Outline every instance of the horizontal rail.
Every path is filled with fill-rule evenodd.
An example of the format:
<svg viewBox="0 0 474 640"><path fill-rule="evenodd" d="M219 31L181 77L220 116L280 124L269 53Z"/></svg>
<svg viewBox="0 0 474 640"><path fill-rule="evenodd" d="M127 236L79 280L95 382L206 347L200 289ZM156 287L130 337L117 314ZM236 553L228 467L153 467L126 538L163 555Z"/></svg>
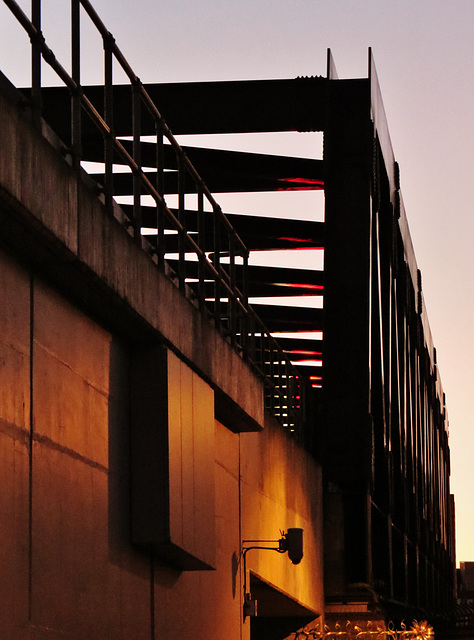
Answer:
<svg viewBox="0 0 474 640"><path fill-rule="evenodd" d="M247 297L247 271L249 251L223 212L194 166L175 138L158 109L93 7L89 0L72 0L71 24L72 73L67 72L47 45L41 30L41 0L34 0L31 21L14 0L2 0L29 35L32 47L32 111L41 117L41 58L51 67L71 94L71 125L70 140L64 142L69 149L73 164L78 169L86 158L82 157L81 113L92 122L101 137L104 150L104 183L101 187L110 216L114 211L114 165L121 164L128 167L133 176L132 214L127 217L127 224L132 227L135 240L142 245L141 200L146 194L155 202L157 237L156 248L149 243L149 251L157 256L158 266L163 267L165 259L164 232L169 229L178 235L178 264L172 276L182 290L196 299L202 312L212 319L216 327L251 366L262 380L265 388L265 405L285 427L297 432L302 430L303 382L298 372L249 304ZM99 111L85 94L80 82L80 6L103 38L105 79L104 84L104 115ZM128 77L131 86L133 143L131 153L114 133L113 122L113 59ZM166 204L163 191L164 178L163 137L167 139L176 155L178 171L178 207L175 214ZM140 158L141 123L143 118L152 118L156 133L156 170L152 173L143 171ZM186 228L186 198L190 192L198 199L198 233L189 234ZM188 274L189 254L194 255L199 265L197 283ZM208 254L200 242L205 236L206 226L214 236L212 250ZM209 282L213 284L213 296L205 298ZM204 200L211 210L205 210ZM188 181L194 186L190 191Z"/></svg>

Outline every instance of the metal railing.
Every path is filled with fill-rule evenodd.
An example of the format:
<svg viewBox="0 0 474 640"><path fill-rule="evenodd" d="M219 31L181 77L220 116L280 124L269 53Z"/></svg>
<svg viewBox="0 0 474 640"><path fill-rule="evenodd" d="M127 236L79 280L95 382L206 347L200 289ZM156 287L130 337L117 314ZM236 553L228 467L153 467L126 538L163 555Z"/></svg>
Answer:
<svg viewBox="0 0 474 640"><path fill-rule="evenodd" d="M177 239L177 254L176 267L170 274L181 290L195 299L202 312L209 315L218 329L253 367L265 384L265 405L285 427L300 433L302 426L303 383L300 375L248 303L247 288L247 271L249 252L175 138L143 85L132 69L109 32L88 0L71 0L71 74L67 72L47 45L41 29L41 0L32 0L30 20L15 0L3 0L27 33L31 42L31 106L34 123L41 128L42 96L41 65L43 60L52 68L70 93L70 139L66 142L73 166L79 170L83 162L89 159L83 155L83 114L92 122L102 141L104 172L101 189L106 209L112 215L116 207L114 184L114 165L125 165L132 174L131 212L126 221L137 243L143 247L142 197L149 196L153 199L156 243L146 245L159 267L164 269L167 241L172 233ZM81 54L80 50L81 6L102 37L104 54L103 113L89 100L81 85ZM120 139L114 134L113 63L118 64L130 82L132 106L131 140ZM165 139L174 152L176 160L178 206L173 212L165 203ZM153 172L145 171L141 162L142 140L141 121L145 118L154 123L155 165ZM189 232L186 227L186 200L192 194L197 204L197 231ZM188 274L191 259L198 264L198 277L190 278ZM209 297L209 283L212 283L213 291ZM244 275L237 281L237 271ZM212 237L212 247L207 246Z"/></svg>

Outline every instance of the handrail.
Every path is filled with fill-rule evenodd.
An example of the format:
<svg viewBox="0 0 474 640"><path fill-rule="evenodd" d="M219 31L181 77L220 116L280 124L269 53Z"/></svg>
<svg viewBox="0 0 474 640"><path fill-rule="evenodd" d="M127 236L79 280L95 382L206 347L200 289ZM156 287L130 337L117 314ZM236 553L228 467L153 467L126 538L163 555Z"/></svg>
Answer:
<svg viewBox="0 0 474 640"><path fill-rule="evenodd" d="M102 189L107 210L112 216L114 209L114 160L123 162L131 170L133 185L133 213L129 220L134 239L142 246L141 221L141 197L146 194L151 196L156 206L157 247L149 246L149 251L155 254L158 265L163 268L165 260L164 231L169 228L178 234L178 269L173 275L180 289L188 293L193 287L186 275L186 254L193 253L199 264L198 285L192 290L201 310L212 318L216 327L251 365L263 381L265 390L265 406L291 431L301 432L303 420L303 383L300 375L248 303L246 277L249 251L226 217L196 169L173 135L160 112L98 15L89 0L71 0L71 23L72 73L67 72L47 45L41 29L41 0L33 0L31 21L14 0L3 0L30 37L32 48L32 104L33 120L39 127L41 120L41 56L55 72L71 94L71 137L69 147L73 165L79 170L82 160L82 112L89 118L103 139L105 172ZM80 11L82 7L102 37L104 52L104 112L103 116L84 93L80 81ZM113 132L113 62L114 58L128 78L132 89L132 121L133 141L131 154ZM143 169L140 159L140 125L143 108L156 125L156 185ZM166 204L164 194L163 138L166 138L176 155L178 179L178 208L176 216ZM187 180L192 183L198 202L198 234L194 237L187 232L184 217ZM214 245L210 256L200 243L204 235L205 221L212 215ZM238 286L235 267L237 258L244 264L242 286ZM205 298L205 281L214 281L214 297L211 301ZM204 211L204 200L210 207L213 213Z"/></svg>

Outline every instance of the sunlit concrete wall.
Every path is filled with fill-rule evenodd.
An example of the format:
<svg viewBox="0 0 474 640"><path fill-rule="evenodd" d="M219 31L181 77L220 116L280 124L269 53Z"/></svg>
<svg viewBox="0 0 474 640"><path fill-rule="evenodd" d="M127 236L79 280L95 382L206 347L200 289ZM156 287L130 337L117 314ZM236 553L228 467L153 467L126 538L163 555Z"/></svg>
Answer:
<svg viewBox="0 0 474 640"><path fill-rule="evenodd" d="M127 369L120 366L120 347L114 345L110 335L3 254L0 261L1 300L0 439L2 451L0 525L2 539L0 571L0 637L14 640L27 638L148 637L150 626L149 587L149 562L128 546L125 553L121 546L124 520L129 519L120 504L121 464L116 449L122 443L110 441L121 432L120 422L126 420L126 398L122 393L114 396L114 388ZM112 376L110 363L115 359Z"/></svg>
<svg viewBox="0 0 474 640"><path fill-rule="evenodd" d="M26 272L12 264L2 256L0 283L0 473L0 536L2 540L0 547L0 629L5 637L19 638L26 625L28 614L29 563L29 465L30 395L29 375L30 365L30 337L29 332L30 310L29 278Z"/></svg>
<svg viewBox="0 0 474 640"><path fill-rule="evenodd" d="M322 612L324 607L322 583L321 508L321 486L319 469L304 451L290 440L280 427L268 420L264 431L257 434L234 434L220 423L215 421L216 553L216 572L180 572L157 565L155 571L155 612L158 637L176 637L219 638L223 636L232 640L250 637L250 617L243 621L243 570L241 552L242 540L255 539L267 540L280 538L280 528L304 527L304 558L298 566L293 565L286 555L270 551L253 550L249 552L247 565L249 570L291 600L301 604L310 611Z"/></svg>
<svg viewBox="0 0 474 640"><path fill-rule="evenodd" d="M1 505L0 636L13 640L55 638L123 638L184 637L219 638L224 630L227 638L249 637L250 623L242 620L243 590L241 540L280 538L280 528L303 527L305 532L304 560L296 567L285 556L271 551L251 551L248 560L249 570L313 611L322 611L320 472L312 460L269 418L262 433L234 433L218 422L214 421L215 539L209 539L209 545L215 545L215 571L182 571L134 547L130 537L128 348L8 256L0 254L1 293L0 382Z"/></svg>
<svg viewBox="0 0 474 640"><path fill-rule="evenodd" d="M293 440L263 414L263 385L199 313L156 269L115 220L106 218L96 195L77 181L70 167L30 126L22 114L0 93L0 229L0 638L10 640L104 640L154 640L162 638L250 638L250 619L243 620L242 539L280 538L280 528L301 527L305 530L304 559L294 567L285 555L254 550L248 556L248 569L275 590L313 612L322 611L321 526L321 488L319 468ZM215 534L192 539L214 547L208 561L214 570L183 570L132 541L133 498L131 464L134 397L131 391L131 365L139 348L133 327L142 328L140 347L153 335L170 349L173 364L168 369L168 437L175 436L179 425L181 442L172 446L183 488L181 501L173 496L184 525L196 527L203 521ZM258 433L235 433L213 418L215 393L227 394L235 402L242 400L243 415L264 429ZM199 469L205 459L211 480L201 489ZM189 410L189 384L200 397ZM176 491L177 482L168 473L169 491ZM204 451L200 418L206 423ZM198 402L206 404L203 410L195 410Z"/></svg>
<svg viewBox="0 0 474 640"><path fill-rule="evenodd" d="M286 554L278 554L272 551L253 550L248 553L248 565L251 571L300 603L305 607L320 614L325 610L322 586L322 493L321 470L311 457L275 422L268 415L263 433L241 434L241 466L243 511L242 516L242 535L245 540L269 540L281 538L280 532L294 527L303 529L303 559L299 565L293 565Z"/></svg>

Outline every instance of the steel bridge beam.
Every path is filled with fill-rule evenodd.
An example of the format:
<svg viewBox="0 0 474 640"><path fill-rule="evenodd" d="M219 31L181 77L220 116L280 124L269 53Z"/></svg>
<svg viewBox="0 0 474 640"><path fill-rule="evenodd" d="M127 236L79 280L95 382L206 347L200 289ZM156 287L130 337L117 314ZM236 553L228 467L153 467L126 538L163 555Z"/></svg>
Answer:
<svg viewBox="0 0 474 640"><path fill-rule="evenodd" d="M146 84L145 88L175 135L184 134L210 134L291 131L323 131L325 127L327 79L322 77L305 77L293 79L184 83ZM68 89L64 87L42 88L43 116L47 119L63 114L60 129L70 131L70 98ZM129 135L131 126L131 90L129 85L115 85L113 90L114 102L114 125L116 135ZM103 86L85 86L83 91L99 111L103 113ZM142 124L142 135L155 133L151 120L148 125L145 118ZM84 132L94 126L84 122Z"/></svg>

